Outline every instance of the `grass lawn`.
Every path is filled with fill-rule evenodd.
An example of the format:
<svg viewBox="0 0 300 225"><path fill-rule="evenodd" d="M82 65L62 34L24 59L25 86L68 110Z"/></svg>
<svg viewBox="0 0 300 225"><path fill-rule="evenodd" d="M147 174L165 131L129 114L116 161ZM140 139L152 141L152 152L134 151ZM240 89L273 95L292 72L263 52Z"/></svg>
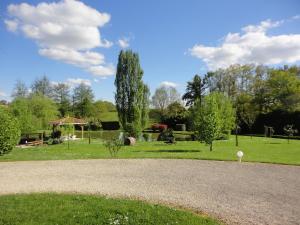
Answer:
<svg viewBox="0 0 300 225"><path fill-rule="evenodd" d="M125 225L129 224L134 225L142 224L161 225L171 224L184 225L216 225L220 224L216 220L190 212L153 204L149 204L140 201L116 199L109 199L104 197L81 195L51 194L31 194L29 195L16 195L0 196L0 225L6 225L10 224L19 225L70 225L101 225L99 224Z"/></svg>
<svg viewBox="0 0 300 225"><path fill-rule="evenodd" d="M222 160L236 160L236 152L241 149L244 153L243 161L262 162L300 165L300 140L291 140L289 144L286 139L275 139L256 137L251 138L243 136L239 137L239 147L235 147L234 136L231 136L230 140L226 141L218 141L214 142L214 148L212 152L209 151L209 146L199 142L187 142L183 141L173 145L169 145L162 142L142 142L138 143L134 146L126 146L121 149L117 158L154 158L199 159ZM88 159L107 158L111 158L109 153L105 148L99 139L92 139L92 143L88 145L88 139L70 142L70 149L68 150L67 143L56 145L37 147L22 149L16 148L8 154L0 156L0 161L40 160Z"/></svg>

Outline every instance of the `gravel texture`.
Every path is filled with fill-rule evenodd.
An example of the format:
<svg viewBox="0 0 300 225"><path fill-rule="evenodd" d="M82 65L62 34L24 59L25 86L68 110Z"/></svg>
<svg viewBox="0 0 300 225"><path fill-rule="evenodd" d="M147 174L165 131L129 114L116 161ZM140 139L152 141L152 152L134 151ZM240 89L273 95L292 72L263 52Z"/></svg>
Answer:
<svg viewBox="0 0 300 225"><path fill-rule="evenodd" d="M98 160L37 161L31 162L0 162L0 194L43 192L69 192L97 194L103 194L111 196L121 196L137 198L155 202L163 202L189 208L206 213L223 221L228 224L259 224L282 225L300 225L300 167L294 166L277 165L256 163L244 163L216 161L152 159L121 159L103 160Z"/></svg>

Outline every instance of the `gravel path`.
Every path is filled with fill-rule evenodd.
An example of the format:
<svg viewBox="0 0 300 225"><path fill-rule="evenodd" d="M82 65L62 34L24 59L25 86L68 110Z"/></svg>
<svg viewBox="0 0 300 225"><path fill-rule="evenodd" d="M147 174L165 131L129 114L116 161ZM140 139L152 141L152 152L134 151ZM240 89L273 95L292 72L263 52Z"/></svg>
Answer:
<svg viewBox="0 0 300 225"><path fill-rule="evenodd" d="M300 225L300 167L253 163L245 163L239 164L235 162L189 160L128 159L113 160L85 160L18 162L6 162L0 163L0 194L39 192L72 192L106 194L112 196L122 196L139 198L156 202L160 201L194 209L207 213L224 221L229 224L259 224L282 225Z"/></svg>

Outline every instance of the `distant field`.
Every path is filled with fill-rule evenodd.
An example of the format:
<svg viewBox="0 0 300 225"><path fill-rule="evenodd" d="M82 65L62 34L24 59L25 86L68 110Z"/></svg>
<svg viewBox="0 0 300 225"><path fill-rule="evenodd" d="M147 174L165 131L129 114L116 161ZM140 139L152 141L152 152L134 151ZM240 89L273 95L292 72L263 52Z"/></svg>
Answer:
<svg viewBox="0 0 300 225"><path fill-rule="evenodd" d="M100 116L102 117L100 117L102 121L118 121L118 116L117 112L104 112L106 113L101 113Z"/></svg>
<svg viewBox="0 0 300 225"><path fill-rule="evenodd" d="M236 160L236 152L241 149L244 153L243 161L256 162L262 162L300 165L300 140L291 140L289 144L286 139L275 139L256 137L239 137L240 147L235 147L234 135L229 140L225 141L216 141L212 152L209 151L209 146L196 141L180 141L173 145L169 145L162 142L152 141L154 142L139 142L134 146L126 146L121 149L118 156L120 158L156 158L197 159L220 160ZM70 150L65 142L64 144L23 149L16 148L8 154L0 156L0 161L40 160L54 160L77 159L85 159L112 158L100 139L92 139L92 143L88 145L88 139L74 141L70 143Z"/></svg>

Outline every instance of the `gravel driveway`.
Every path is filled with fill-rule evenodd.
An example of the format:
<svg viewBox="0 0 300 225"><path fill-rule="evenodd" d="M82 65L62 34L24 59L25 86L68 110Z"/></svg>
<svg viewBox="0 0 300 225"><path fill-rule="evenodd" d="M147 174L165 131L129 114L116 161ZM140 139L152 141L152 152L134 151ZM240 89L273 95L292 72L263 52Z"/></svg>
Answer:
<svg viewBox="0 0 300 225"><path fill-rule="evenodd" d="M123 196L139 198L156 202L160 201L195 209L209 214L229 224L259 224L282 225L300 225L300 167L253 163L243 163L215 161L147 159L116 159L112 160L85 160L18 162L0 162L0 194L39 192L73 192L103 194L114 196Z"/></svg>

